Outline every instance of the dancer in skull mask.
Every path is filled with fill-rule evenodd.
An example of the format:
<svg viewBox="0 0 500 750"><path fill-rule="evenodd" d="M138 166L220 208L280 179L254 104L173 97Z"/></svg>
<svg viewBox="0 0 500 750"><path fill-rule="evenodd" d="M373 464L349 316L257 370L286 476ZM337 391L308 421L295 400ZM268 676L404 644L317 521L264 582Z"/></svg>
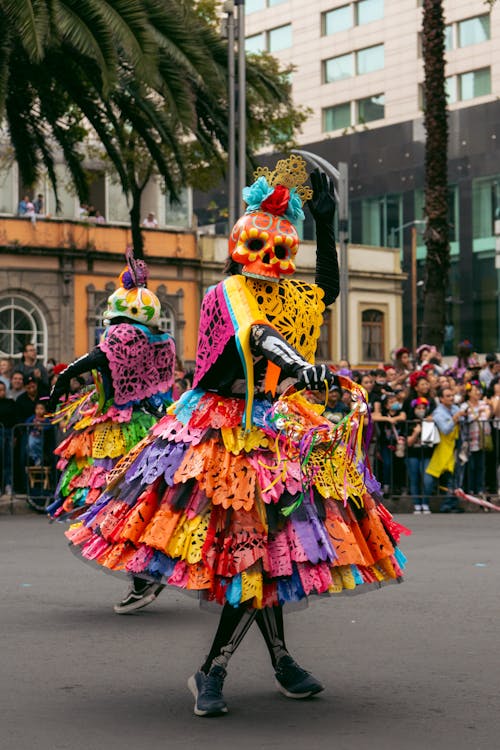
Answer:
<svg viewBox="0 0 500 750"><path fill-rule="evenodd" d="M60 373L52 389L48 405L54 423L61 423L68 434L54 452L59 456L58 467L62 471L53 502L47 509L53 519L73 521L98 499L107 483L109 474L118 461L145 436L171 402L175 363L175 345L172 337L158 329L161 307L158 297L146 288L148 270L144 261L135 259L132 250L127 250L127 268L120 274L120 287L110 295L104 316L106 327L101 341L92 351L71 364ZM130 591L114 610L122 613L134 610L151 603L163 587L136 577ZM60 401L69 392L72 379L86 372L94 372L95 387L78 398Z"/></svg>
<svg viewBox="0 0 500 750"><path fill-rule="evenodd" d="M345 378L337 379L325 364L313 364L324 308L338 296L338 266L333 227L335 207L333 186L324 173L312 172L312 190L303 186L307 176L301 157L279 161L275 171L258 169L256 182L243 193L248 210L231 231L227 279L208 290L202 305L193 389L184 393L136 451L132 451L116 468L106 492L83 519L82 525L66 534L83 556L111 569L134 571L134 575L199 593L202 598L220 603L224 609L209 653L188 684L195 697L195 714L206 717L228 712L222 690L228 662L255 619L262 633L274 668L277 688L289 698L305 698L324 690L321 682L294 661L285 642L282 606L319 594L368 589L401 579L404 558L395 545L402 530L380 503L379 486L364 461L364 421L367 415L365 391ZM299 239L293 222L303 218L302 201L307 201L316 223L317 243L316 284L292 279ZM310 403L299 389L326 390L340 386L352 390L352 410L336 425L321 416L322 407Z"/></svg>

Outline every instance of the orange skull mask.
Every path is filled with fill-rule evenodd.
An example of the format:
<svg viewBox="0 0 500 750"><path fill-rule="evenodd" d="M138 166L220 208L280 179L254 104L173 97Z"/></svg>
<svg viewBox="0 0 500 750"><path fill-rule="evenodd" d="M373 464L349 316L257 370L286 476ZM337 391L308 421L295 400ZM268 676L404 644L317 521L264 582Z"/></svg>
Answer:
<svg viewBox="0 0 500 750"><path fill-rule="evenodd" d="M255 211L242 216L233 227L229 241L229 251L232 259L243 266L242 273L249 277L278 282L281 276L293 274L296 269L294 260L299 246L299 236L293 224L285 218L261 211Z"/></svg>

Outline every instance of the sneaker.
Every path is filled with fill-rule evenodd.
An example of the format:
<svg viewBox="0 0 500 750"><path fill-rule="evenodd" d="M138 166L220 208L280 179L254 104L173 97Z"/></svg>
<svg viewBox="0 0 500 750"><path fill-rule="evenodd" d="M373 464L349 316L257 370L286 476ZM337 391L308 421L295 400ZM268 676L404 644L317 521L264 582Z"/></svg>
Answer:
<svg viewBox="0 0 500 750"><path fill-rule="evenodd" d="M324 690L324 686L310 673L302 668L295 662L291 656L285 654L278 662L275 671L275 684L279 691L288 698L297 699L307 698Z"/></svg>
<svg viewBox="0 0 500 750"><path fill-rule="evenodd" d="M164 588L164 584L150 583L145 586L138 592L133 586L123 600L113 607L115 613L120 614L127 614L147 606L153 602Z"/></svg>
<svg viewBox="0 0 500 750"><path fill-rule="evenodd" d="M421 506L421 510L422 514L431 514L431 511L428 505L424 504Z"/></svg>
<svg viewBox="0 0 500 750"><path fill-rule="evenodd" d="M416 505L415 504L413 513L416 514L422 514L423 510L423 506L421 505Z"/></svg>
<svg viewBox="0 0 500 750"><path fill-rule="evenodd" d="M225 669L221 666L216 665L211 668L208 675L201 671L197 672L188 679L188 687L195 698L194 713L198 716L215 716L227 713L228 709L223 697L222 691L224 680L227 674Z"/></svg>

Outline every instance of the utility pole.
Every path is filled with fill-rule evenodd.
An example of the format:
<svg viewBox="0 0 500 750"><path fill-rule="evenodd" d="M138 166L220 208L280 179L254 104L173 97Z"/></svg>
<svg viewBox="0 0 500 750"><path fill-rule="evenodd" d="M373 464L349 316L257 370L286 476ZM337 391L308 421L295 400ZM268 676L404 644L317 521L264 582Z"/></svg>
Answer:
<svg viewBox="0 0 500 750"><path fill-rule="evenodd" d="M339 176L338 179L338 215L340 262L340 312L341 316L340 323L340 358L349 361L348 330L349 275L348 266L348 254L347 250L348 240L348 164L343 162L339 162L338 167Z"/></svg>
<svg viewBox="0 0 500 750"><path fill-rule="evenodd" d="M246 182L246 68L245 45L245 0L234 0L234 4L238 6L238 197L239 213L244 213L244 205L242 197L242 192Z"/></svg>
<svg viewBox="0 0 500 750"><path fill-rule="evenodd" d="M236 139L235 135L236 121L235 96L235 25L234 6L235 4L233 0L227 0L223 6L223 10L227 15L226 24L224 29L228 44L228 216L229 234L236 221Z"/></svg>

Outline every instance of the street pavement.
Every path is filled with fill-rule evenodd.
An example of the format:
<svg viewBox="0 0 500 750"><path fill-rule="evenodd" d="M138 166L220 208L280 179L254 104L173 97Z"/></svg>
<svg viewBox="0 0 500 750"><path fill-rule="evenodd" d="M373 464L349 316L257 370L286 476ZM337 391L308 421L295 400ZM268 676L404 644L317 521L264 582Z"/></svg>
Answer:
<svg viewBox="0 0 500 750"><path fill-rule="evenodd" d="M287 644L297 659L328 686L324 693L308 701L289 701L275 691L269 661L257 629L253 628L232 660L224 691L231 712L222 718L194 718L186 681L206 652L218 619L199 608L195 599L167 589L152 606L132 616L115 616L111 606L124 593L126 582L81 563L68 551L61 526L34 515L0 515L0 580L3 594L0 609L0 750L211 750L216 748L310 750L493 750L500 747L499 675L500 589L500 514L468 513L462 515L398 516L413 529L412 537L402 537L402 548L409 558L406 582L359 596L314 600L308 608L287 615Z"/></svg>

